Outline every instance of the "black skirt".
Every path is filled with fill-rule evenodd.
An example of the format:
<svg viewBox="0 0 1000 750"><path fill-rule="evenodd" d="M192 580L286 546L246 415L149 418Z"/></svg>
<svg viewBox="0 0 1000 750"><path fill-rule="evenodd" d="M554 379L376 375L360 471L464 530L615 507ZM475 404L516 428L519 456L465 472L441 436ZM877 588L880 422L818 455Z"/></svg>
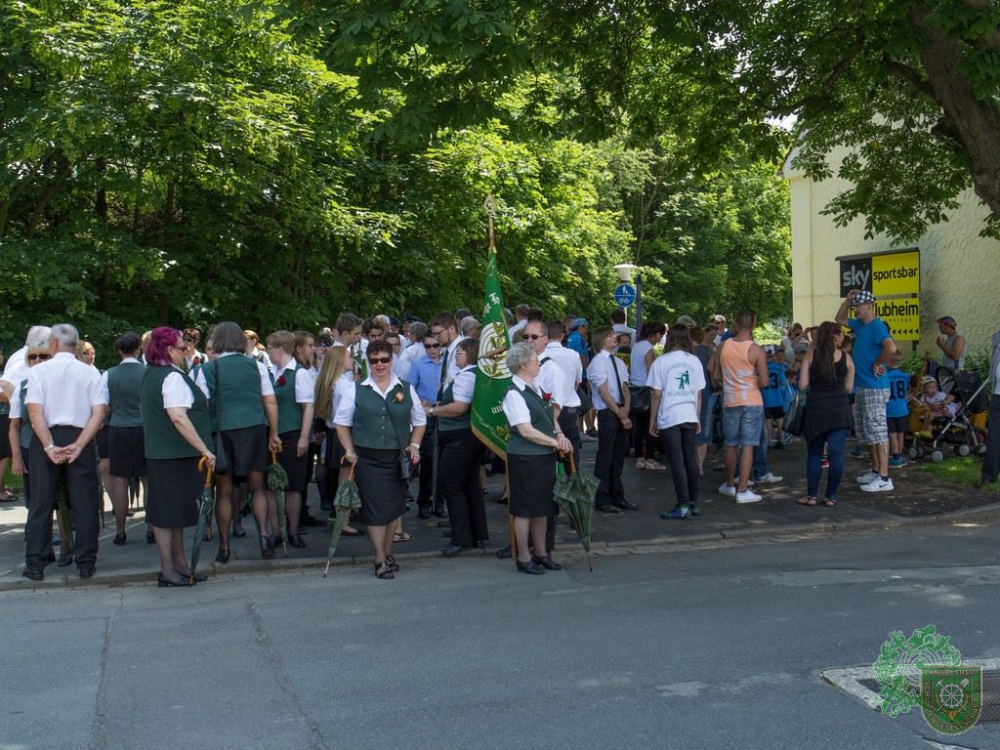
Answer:
<svg viewBox="0 0 1000 750"><path fill-rule="evenodd" d="M518 517L550 517L558 515L558 507L553 498L556 473L556 454L554 453L539 455L520 455L508 453L507 457L509 484L509 514Z"/></svg>
<svg viewBox="0 0 1000 750"><path fill-rule="evenodd" d="M847 392L842 389L810 391L807 397L805 409L803 413L803 437L808 444L817 436L838 429L851 429L853 425L853 416L849 398Z"/></svg>
<svg viewBox="0 0 1000 750"><path fill-rule="evenodd" d="M269 463L268 440L267 441L268 429L265 425L229 430L221 432L223 443L230 466L228 474L234 477L246 477L252 472L264 472Z"/></svg>
<svg viewBox="0 0 1000 750"><path fill-rule="evenodd" d="M0 460L12 458L11 446L8 438L10 418L8 414L0 415L0 435L3 439L0 439Z"/></svg>
<svg viewBox="0 0 1000 750"><path fill-rule="evenodd" d="M96 438L96 442L98 457L101 460L109 458L109 443L107 426L103 426L99 431Z"/></svg>
<svg viewBox="0 0 1000 750"><path fill-rule="evenodd" d="M398 460L399 450L379 450L355 446L358 457L355 473L355 477L362 502L361 519L364 524L375 526L385 526L404 514L406 505L406 482L401 478Z"/></svg>
<svg viewBox="0 0 1000 750"><path fill-rule="evenodd" d="M146 470L145 464L144 431L142 427L121 427L109 426L104 429L108 437L109 472L111 476L130 478L145 476Z"/></svg>
<svg viewBox="0 0 1000 750"><path fill-rule="evenodd" d="M286 471L289 481L287 491L304 493L307 483L307 469L310 456L308 449L302 457L297 457L296 445L300 435L299 431L290 431L279 436L283 446L277 455L278 462Z"/></svg>
<svg viewBox="0 0 1000 750"><path fill-rule="evenodd" d="M146 499L146 521L160 528L173 528L195 526L198 519L198 502L204 486L204 474L198 470L199 457L176 459L147 459L148 493Z"/></svg>

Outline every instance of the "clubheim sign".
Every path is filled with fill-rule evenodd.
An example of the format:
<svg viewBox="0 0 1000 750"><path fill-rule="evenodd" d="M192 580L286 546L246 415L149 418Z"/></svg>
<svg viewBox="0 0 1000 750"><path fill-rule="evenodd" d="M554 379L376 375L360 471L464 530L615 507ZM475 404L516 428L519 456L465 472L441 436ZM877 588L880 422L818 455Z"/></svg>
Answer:
<svg viewBox="0 0 1000 750"><path fill-rule="evenodd" d="M871 291L877 299L875 312L889 327L894 339L898 341L919 341L920 334L920 256L918 247L872 255L840 257L840 297L844 298L851 289L860 289Z"/></svg>

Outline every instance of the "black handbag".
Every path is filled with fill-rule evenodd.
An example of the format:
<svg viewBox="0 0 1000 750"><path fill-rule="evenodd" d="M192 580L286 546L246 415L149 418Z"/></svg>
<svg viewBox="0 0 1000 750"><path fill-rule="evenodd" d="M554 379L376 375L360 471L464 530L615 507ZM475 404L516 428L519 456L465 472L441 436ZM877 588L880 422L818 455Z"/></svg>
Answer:
<svg viewBox="0 0 1000 750"><path fill-rule="evenodd" d="M213 408L217 430L214 435L216 461L214 470L216 474L225 475L229 474L230 470L230 463L225 450L222 434L221 425L221 396L220 373L217 359L215 362L215 392L213 400Z"/></svg>
<svg viewBox="0 0 1000 750"><path fill-rule="evenodd" d="M804 425L804 415L806 398L804 394L799 393L792 402L786 415L784 423L784 431L794 436L802 436Z"/></svg>
<svg viewBox="0 0 1000 750"><path fill-rule="evenodd" d="M397 460L399 467L399 476L403 481L407 482L414 476L414 467L405 446L399 449ZM400 440L399 434L394 422L389 416L390 425L391 423L398 444ZM388 418L388 406L386 402L384 406Z"/></svg>
<svg viewBox="0 0 1000 750"><path fill-rule="evenodd" d="M635 414L644 415L649 413L650 409L651 388L648 386L637 386L635 387L630 387L631 400L630 401L630 413Z"/></svg>

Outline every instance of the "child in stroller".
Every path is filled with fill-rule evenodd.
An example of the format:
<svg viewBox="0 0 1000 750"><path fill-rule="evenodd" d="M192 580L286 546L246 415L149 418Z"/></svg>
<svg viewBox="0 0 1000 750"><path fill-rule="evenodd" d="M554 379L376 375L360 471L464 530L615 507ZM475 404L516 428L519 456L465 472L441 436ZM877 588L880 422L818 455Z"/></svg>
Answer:
<svg viewBox="0 0 1000 750"><path fill-rule="evenodd" d="M939 426L954 416L958 413L959 405L955 400L955 394L941 391L937 380L934 376L926 375L921 380L921 394L918 400L927 408L923 409L922 420L923 426L920 435L925 438L933 439L934 435L931 430L932 425Z"/></svg>
<svg viewBox="0 0 1000 750"><path fill-rule="evenodd" d="M923 431L917 433L908 454L913 458L923 458L929 450L932 461L939 462L944 458L943 448L945 443L953 445L955 454L962 456L985 451L986 431L971 424L970 416L985 411L988 406L988 396L984 393L986 384L974 371L954 371L945 367L937 367L934 376L924 376L921 381L921 397L912 399L915 409L923 421Z"/></svg>

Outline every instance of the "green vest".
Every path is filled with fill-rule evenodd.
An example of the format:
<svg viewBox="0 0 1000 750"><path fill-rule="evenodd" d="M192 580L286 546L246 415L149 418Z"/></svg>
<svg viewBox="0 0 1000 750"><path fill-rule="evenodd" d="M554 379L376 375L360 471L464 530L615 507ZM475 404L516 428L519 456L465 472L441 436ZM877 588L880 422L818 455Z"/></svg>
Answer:
<svg viewBox="0 0 1000 750"><path fill-rule="evenodd" d="M555 437L555 425L551 403L544 401L531 387L525 387L523 391L512 384L507 391L514 390L522 395L527 405L532 425L535 429L548 436ZM522 438L514 425L510 427L510 433L507 444L507 452L516 455L545 455L555 452L555 448L543 446Z"/></svg>
<svg viewBox="0 0 1000 750"><path fill-rule="evenodd" d="M409 441L410 429L410 413L413 403L408 382L402 381L388 392L386 400L371 386L358 383L355 390L355 410L352 431L353 440L356 446L374 449L387 450L403 449ZM402 399L398 400L398 395L402 395Z"/></svg>
<svg viewBox="0 0 1000 750"><path fill-rule="evenodd" d="M278 409L278 434L293 432L300 433L302 425L302 406L296 402L295 384L298 368L294 369L286 369L277 380L284 378L284 385L278 385L278 381L272 377Z"/></svg>
<svg viewBox="0 0 1000 750"><path fill-rule="evenodd" d="M140 404L143 417L145 453L147 459L172 459L200 456L199 452L177 431L163 405L162 386L167 376L173 372L178 372L184 378L194 397L194 404L187 410L187 415L201 439L210 450L212 445L211 424L208 412L208 403L203 393L186 374L172 367L164 366L146 366L140 392Z"/></svg>
<svg viewBox="0 0 1000 750"><path fill-rule="evenodd" d="M146 368L137 362L121 363L107 371L107 378L109 398L109 405L111 412L109 425L117 427L139 427L143 425L140 409L140 391Z"/></svg>
<svg viewBox="0 0 1000 750"><path fill-rule="evenodd" d="M440 431L450 431L471 428L471 408L461 416L457 417L439 417L437 421L437 429ZM446 385L439 403L443 405L449 404L454 402L453 388L454 380ZM475 376L476 372L476 367L469 371Z"/></svg>
<svg viewBox="0 0 1000 750"><path fill-rule="evenodd" d="M28 410L25 401L27 390L27 380L24 380L20 387L21 413L11 415L12 418L21 418L20 435L20 444L22 448L27 449L30 447L31 440L34 436L34 432L28 416Z"/></svg>
<svg viewBox="0 0 1000 750"><path fill-rule="evenodd" d="M221 412L221 425L216 423L215 404L213 403L211 412L213 432L234 430L268 424L261 399L260 374L256 360L246 356L236 354L217 358L203 369L209 392L214 399L219 393ZM217 388L217 378L221 386L221 393Z"/></svg>

